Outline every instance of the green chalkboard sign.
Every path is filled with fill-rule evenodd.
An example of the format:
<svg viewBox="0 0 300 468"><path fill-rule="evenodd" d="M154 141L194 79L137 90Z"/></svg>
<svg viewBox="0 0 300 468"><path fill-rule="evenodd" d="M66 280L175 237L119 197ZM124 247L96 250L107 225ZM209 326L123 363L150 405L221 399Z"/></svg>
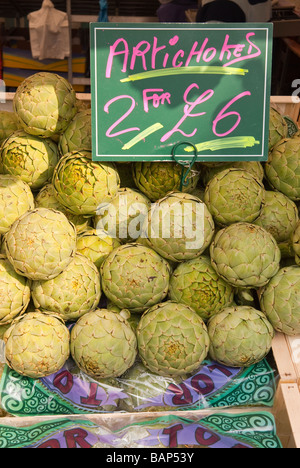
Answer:
<svg viewBox="0 0 300 468"><path fill-rule="evenodd" d="M198 161L266 160L268 156L268 143L273 25L263 23L225 24L123 23L92 23L91 28L91 71L92 93L93 159L100 161L169 161L173 159L174 147L178 148L176 155L188 161L197 156Z"/></svg>

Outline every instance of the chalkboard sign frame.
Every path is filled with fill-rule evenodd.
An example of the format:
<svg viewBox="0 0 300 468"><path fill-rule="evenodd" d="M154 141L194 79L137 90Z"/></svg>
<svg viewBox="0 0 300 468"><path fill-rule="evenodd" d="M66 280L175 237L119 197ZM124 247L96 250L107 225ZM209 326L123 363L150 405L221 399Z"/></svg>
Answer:
<svg viewBox="0 0 300 468"><path fill-rule="evenodd" d="M190 161L195 158L195 147L197 151L197 161L266 161L268 157L268 145L273 36L273 23L236 23L212 24L178 23L91 23L91 82L93 161L174 161L174 146L179 148L175 158Z"/></svg>

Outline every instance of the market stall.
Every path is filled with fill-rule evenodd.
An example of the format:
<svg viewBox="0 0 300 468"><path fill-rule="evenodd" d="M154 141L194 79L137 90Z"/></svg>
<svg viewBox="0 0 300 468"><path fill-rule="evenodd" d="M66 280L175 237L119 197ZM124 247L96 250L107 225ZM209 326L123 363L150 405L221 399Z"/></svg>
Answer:
<svg viewBox="0 0 300 468"><path fill-rule="evenodd" d="M173 448L184 461L195 461L197 448L300 448L299 408L300 274L300 139L299 135L300 99L296 96L271 96L272 25L231 25L225 30L219 25L200 26L191 23L169 26L146 22L116 23L110 21L92 24L90 90L77 91L74 83L52 69L34 70L0 103L0 409L1 448L91 448L114 449L105 461L133 461L122 457L124 448L137 463L142 461L140 449L151 448L151 461L175 461ZM30 2L19 2L20 17L34 7Z"/></svg>

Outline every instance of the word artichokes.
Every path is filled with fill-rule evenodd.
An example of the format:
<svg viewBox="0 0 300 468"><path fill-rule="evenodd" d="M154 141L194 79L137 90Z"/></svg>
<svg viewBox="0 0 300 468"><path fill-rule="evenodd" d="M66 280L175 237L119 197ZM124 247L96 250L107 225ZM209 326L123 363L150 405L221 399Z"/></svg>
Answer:
<svg viewBox="0 0 300 468"><path fill-rule="evenodd" d="M166 376L179 376L191 373L200 367L203 360L207 357L209 346L209 340L206 326L204 322L196 312L188 306L171 301L168 301L163 303L157 304L146 311L143 315L139 323L136 331L137 335L139 355L145 367L156 374Z"/></svg>
<svg viewBox="0 0 300 468"><path fill-rule="evenodd" d="M200 256L210 244L214 234L215 228L214 222L212 216L204 202L198 198L190 194L179 192L173 192L162 199L156 202L149 212L142 229L142 236L148 245L166 259L170 261L177 262L185 261Z"/></svg>
<svg viewBox="0 0 300 468"><path fill-rule="evenodd" d="M22 314L27 308L29 304L31 296L29 280L23 276L17 274L9 261L5 258L0 258L0 326L11 323L13 319Z"/></svg>
<svg viewBox="0 0 300 468"><path fill-rule="evenodd" d="M32 297L35 307L41 311L46 313L46 311L55 313L60 316L66 321L75 321L80 317L86 313L96 309L100 300L101 295L100 276L96 267L91 260L77 252L74 258L64 270L64 271L54 278L44 281L33 281L31 287Z"/></svg>
<svg viewBox="0 0 300 468"><path fill-rule="evenodd" d="M84 315L76 322L71 331L71 354L75 362L80 369L87 374L96 378L108 378L119 377L133 365L137 355L137 344L136 335L127 321L120 315L106 309L98 309Z"/></svg>
<svg viewBox="0 0 300 468"><path fill-rule="evenodd" d="M232 304L234 299L234 294L235 288L228 283L216 273L215 269L211 265L210 258L203 255L197 258L187 261L180 264L176 267L170 279L169 298L174 301L185 304L193 308L198 315L206 322L211 316L221 311L223 308Z"/></svg>
<svg viewBox="0 0 300 468"><path fill-rule="evenodd" d="M139 162L133 164L132 169L133 177L136 187L148 197L152 201L156 201L166 196L170 192L179 190L180 188L182 173L182 166L176 163L170 162ZM188 181L188 185L183 187L183 192L192 192L196 187L200 176L200 172L193 171Z"/></svg>
<svg viewBox="0 0 300 468"><path fill-rule="evenodd" d="M260 292L259 297L261 309L266 315L268 319L271 323L275 330L285 333L287 335L295 335L300 333L300 267L295 265L282 268L278 272Z"/></svg>
<svg viewBox="0 0 300 468"><path fill-rule="evenodd" d="M170 272L170 267L167 261L162 258L154 251L149 247L138 244L126 244L117 248L105 259L100 268L102 287L103 292L109 300L122 309L128 309L134 313L141 313L153 305L163 300L167 295L169 286Z"/></svg>
<svg viewBox="0 0 300 468"><path fill-rule="evenodd" d="M250 306L232 306L224 309L219 313L215 315L208 321L207 328L210 341L209 354L212 359L227 366L236 367L248 367L260 361L267 355L271 348L274 331L273 327L262 312Z"/></svg>
<svg viewBox="0 0 300 468"><path fill-rule="evenodd" d="M60 318L54 315L46 315L38 311L26 313L13 321L10 328L6 331L3 338L5 343L5 356L8 366L20 374L36 379L48 376L60 370L68 359L70 354L70 334L68 329Z"/></svg>
<svg viewBox="0 0 300 468"><path fill-rule="evenodd" d="M17 177L9 175L1 175L0 176L0 234L4 234L8 232L13 223L22 215L28 211L34 209L34 197L28 184Z"/></svg>
<svg viewBox="0 0 300 468"><path fill-rule="evenodd" d="M1 171L5 174L10 174L19 177L30 186L33 191L41 189L46 183L52 179L55 167L59 159L57 144L48 138L43 139L26 133L21 130L12 134L3 144L1 148L1 164L0 162Z"/></svg>
<svg viewBox="0 0 300 468"><path fill-rule="evenodd" d="M264 286L278 271L280 267L281 254L278 246L273 236L264 229L254 224L246 223L236 223L218 231L210 247L211 262L217 273L226 281L236 287L251 288L258 288Z"/></svg>
<svg viewBox="0 0 300 468"><path fill-rule="evenodd" d="M265 201L265 188L261 181L249 172L242 169L234 168L229 168L216 174L208 183L205 190L204 201L208 209L212 215L216 223L223 226L239 222L253 222L259 217Z"/></svg>
<svg viewBox="0 0 300 468"><path fill-rule="evenodd" d="M92 161L92 156L91 151L86 150L82 150L77 152L68 153L61 158L55 169L52 181L57 199L68 211L76 215L93 216L96 214L97 210L101 204L110 202L116 195L120 187L120 182L119 175L113 163L102 163Z"/></svg>
<svg viewBox="0 0 300 468"><path fill-rule="evenodd" d="M46 280L54 278L62 272L69 264L72 260L76 252L76 244L77 236L75 227L71 224L63 213L54 210L43 208L37 208L27 212L15 221L6 235L4 240L6 253L16 272L33 280Z"/></svg>
<svg viewBox="0 0 300 468"><path fill-rule="evenodd" d="M13 102L13 108L18 117L19 122L22 127L27 133L45 138L51 137L63 133L77 112L77 108L76 93L71 84L64 78L54 73L48 72L39 72L25 79L17 89Z"/></svg>

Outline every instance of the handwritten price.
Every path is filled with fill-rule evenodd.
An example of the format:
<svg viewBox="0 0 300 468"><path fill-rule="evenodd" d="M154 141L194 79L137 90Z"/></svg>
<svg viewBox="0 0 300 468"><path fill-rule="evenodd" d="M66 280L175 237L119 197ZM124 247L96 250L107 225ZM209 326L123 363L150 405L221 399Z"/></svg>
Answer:
<svg viewBox="0 0 300 468"><path fill-rule="evenodd" d="M128 109L110 126L106 132L106 137L112 138L135 131L140 133L123 146L122 150L127 150L151 134L163 128L162 124L158 122L148 127L142 131L139 127L131 127L117 130L121 123L125 121L134 112L137 107L137 102L131 95L121 95L115 97L107 102L104 107L104 111L109 114L111 105L115 105L118 110L121 101L128 100ZM198 118L207 115L205 111L199 112L195 112L197 107L209 100L212 99L215 93L213 89L208 89L200 94L194 101L188 99L192 90L201 90L196 83L192 83L186 89L183 95L183 114L172 129L163 134L160 139L162 143L166 142L172 137L174 133L178 132L185 137L190 138L195 136L199 130L199 122L191 132L187 133L182 129L184 122L189 118ZM233 110L229 110L234 103L246 97L251 95L251 91L244 91L233 98L219 111L212 124L212 132L219 138L227 137L237 128L241 121L241 116L239 112ZM153 107L157 108L162 105L171 104L171 94L165 91L161 88L145 88L142 93L143 99L143 106L145 114L149 112L149 103L152 103ZM235 121L233 125L230 123L230 128L224 132L218 132L218 124L225 119L231 118L234 117ZM253 137L244 137L244 141L239 138L235 139L231 139L231 145L235 142L247 146L251 146L258 143ZM222 141L217 140L209 142L215 149L226 148L228 144L228 140ZM198 151L203 147L203 143L198 145Z"/></svg>

